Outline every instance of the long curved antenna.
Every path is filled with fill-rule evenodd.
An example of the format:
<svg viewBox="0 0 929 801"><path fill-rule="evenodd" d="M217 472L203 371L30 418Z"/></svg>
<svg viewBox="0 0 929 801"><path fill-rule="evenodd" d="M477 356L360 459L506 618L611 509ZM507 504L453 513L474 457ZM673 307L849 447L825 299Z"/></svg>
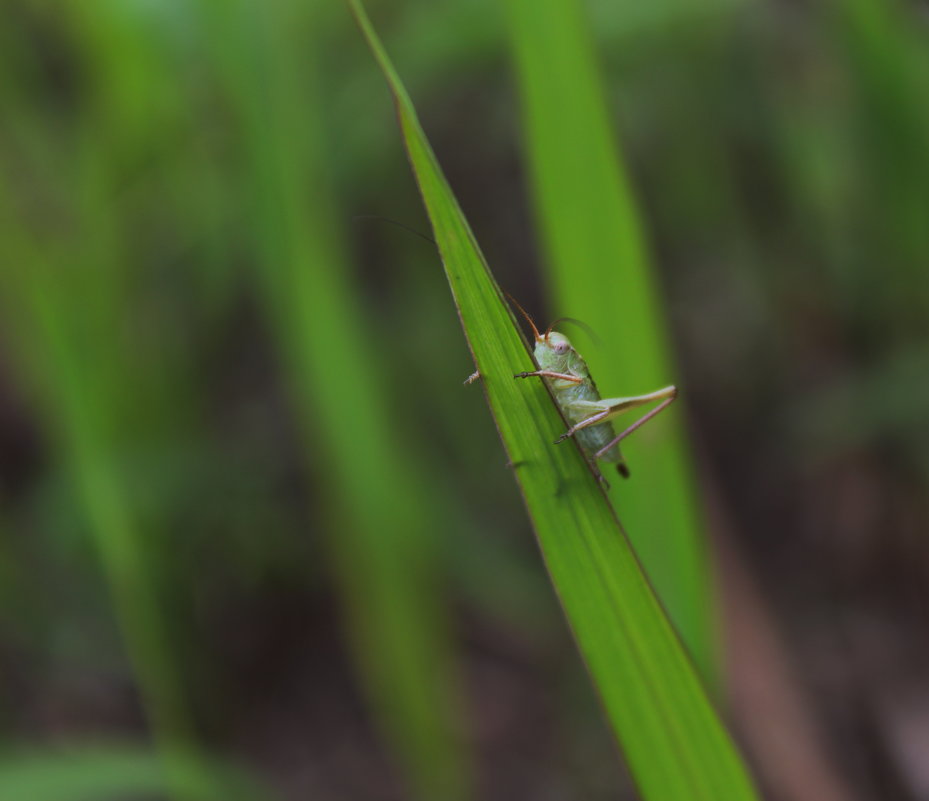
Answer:
<svg viewBox="0 0 929 801"><path fill-rule="evenodd" d="M528 322L532 329L536 342L541 341L542 338L534 322L530 316L509 292L502 290L507 297L517 308Z"/></svg>
<svg viewBox="0 0 929 801"><path fill-rule="evenodd" d="M435 240L419 231L401 222L379 215L355 215L351 218L356 221L361 220L377 220L389 223L405 230L425 240L438 247L437 243Z"/></svg>
<svg viewBox="0 0 929 801"><path fill-rule="evenodd" d="M546 330L544 336L546 340L556 324L565 321L570 322L582 328L594 342L598 346L602 344L602 340L593 330L588 324L575 318L565 316L556 319Z"/></svg>

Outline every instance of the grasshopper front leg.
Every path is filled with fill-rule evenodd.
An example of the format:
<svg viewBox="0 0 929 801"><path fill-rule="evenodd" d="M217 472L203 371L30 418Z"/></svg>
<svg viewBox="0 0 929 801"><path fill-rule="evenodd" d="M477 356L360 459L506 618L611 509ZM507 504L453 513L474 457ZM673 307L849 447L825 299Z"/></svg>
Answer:
<svg viewBox="0 0 929 801"><path fill-rule="evenodd" d="M573 383L582 383L585 379L571 374L561 373L545 370L538 370L536 371L519 373L514 375L514 378L523 378L537 376L563 380Z"/></svg>

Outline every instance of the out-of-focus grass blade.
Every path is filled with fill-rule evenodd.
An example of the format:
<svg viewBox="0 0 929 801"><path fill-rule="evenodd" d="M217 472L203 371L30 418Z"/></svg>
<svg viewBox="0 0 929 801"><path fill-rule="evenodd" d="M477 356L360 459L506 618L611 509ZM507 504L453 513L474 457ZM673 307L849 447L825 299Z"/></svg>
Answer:
<svg viewBox="0 0 929 801"><path fill-rule="evenodd" d="M308 31L323 41L324 17L316 3L243 4L225 24L232 26L226 41L235 46L222 56L242 124L257 250L256 271L304 429L308 459L332 489L335 517L342 523L326 533L346 608L356 661L381 725L419 798L450 801L470 796L462 744L455 741L455 679L446 622L436 576L436 541L422 487L394 426L376 347L387 344L369 329L356 299L365 293L353 284L340 237L336 206L324 164L325 144L319 119L317 82L305 54L314 52Z"/></svg>
<svg viewBox="0 0 929 801"><path fill-rule="evenodd" d="M121 745L84 746L78 749L58 752L25 752L8 754L0 763L0 798L18 801L115 801L129 797L162 795L167 792L180 793L190 801L271 801L272 797L241 772L198 759L172 758L170 768L166 764L165 757L148 750Z"/></svg>
<svg viewBox="0 0 929 801"><path fill-rule="evenodd" d="M604 342L601 346L582 348L603 395L611 397L642 393L676 382L667 340L666 327L634 198L619 157L579 0L509 0L512 36L523 106L530 168L556 314L582 318ZM610 494L651 580L692 655L708 680L714 675L714 641L700 519L684 437L679 402L622 444L633 475L629 482L615 481ZM619 429L633 420L618 420Z"/></svg>
<svg viewBox="0 0 929 801"><path fill-rule="evenodd" d="M116 439L121 430L115 422L121 408L107 377L112 364L97 370L97 363L117 356L88 331L101 321L85 325L72 299L92 285L89 268L83 272L85 254L65 253L59 245L40 252L18 232L7 229L7 251L19 254L19 273L0 274L8 332L30 357L23 369L32 373L42 411L41 421L63 453L63 462L75 486L101 559L115 612L137 680L151 728L172 782L175 766L194 762L197 753L179 675L171 653L167 623L155 597L155 583L149 571L152 555L142 534L141 513L130 501ZM185 798L182 776L170 788L171 798ZM23 796L0 793L0 798ZM0 207L9 208L0 197Z"/></svg>
<svg viewBox="0 0 929 801"><path fill-rule="evenodd" d="M565 425L541 382L514 380L513 373L533 369L528 350L423 133L411 101L359 2L348 0L393 93L409 155L439 247L455 300L488 400L524 498L554 584L643 797L665 801L680 799L750 799L755 797L750 778L709 701L693 667L642 572L612 510L576 445L552 445Z"/></svg>
<svg viewBox="0 0 929 801"><path fill-rule="evenodd" d="M144 133L167 124L161 109L137 101L164 95L155 88L170 85L155 57L129 43L130 36L146 39L138 26L132 29L118 5L103 4L92 11L70 6L62 19L81 63L88 101L73 113L74 136L66 137L47 120L20 106L10 113L20 134L30 131L29 153L43 157L41 172L58 168L47 208L6 185L0 186L0 226L8 270L0 270L0 296L4 328L14 344L12 351L35 388L39 421L73 482L95 544L153 734L159 748L193 754L193 733L170 635L171 626L158 601L159 534L151 511L144 509L126 466L134 449L153 437L153 420L161 420L161 372L153 367L139 371L140 355L134 348L130 318L139 298L131 290L137 267L123 236L130 213L114 199L113 188L120 174L115 142L134 155L143 150ZM50 222L58 213L72 224L58 227Z"/></svg>
<svg viewBox="0 0 929 801"><path fill-rule="evenodd" d="M891 316L905 315L911 310L922 320L929 295L929 272L926 268L926 257L929 250L929 227L926 223L926 206L929 199L929 159L925 144L929 129L929 117L924 100L929 86L929 64L925 44L925 33L919 9L903 4L882 3L877 0L853 0L826 5L835 36L854 82L854 111L846 127L858 141L860 157L854 166L866 180L866 190L881 200L863 221L865 231L871 225L880 245L879 257L886 265L879 276L864 270L873 280L863 287L869 304L884 306ZM885 270L895 271L900 278L888 280Z"/></svg>

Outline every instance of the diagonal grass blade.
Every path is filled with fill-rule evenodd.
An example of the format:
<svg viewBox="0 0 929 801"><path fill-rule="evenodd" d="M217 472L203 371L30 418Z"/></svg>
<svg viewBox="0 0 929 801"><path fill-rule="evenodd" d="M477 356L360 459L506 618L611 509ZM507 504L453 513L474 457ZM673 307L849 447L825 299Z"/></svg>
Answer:
<svg viewBox="0 0 929 801"><path fill-rule="evenodd" d="M515 381L512 374L533 368L528 350L434 156L408 96L359 1L348 1L390 86L413 169L429 215L462 323L501 437L521 489L551 577L643 798L669 801L676 799L755 799L751 779L713 709L689 659L649 585L616 518L578 448L551 444L565 426L543 385Z"/></svg>

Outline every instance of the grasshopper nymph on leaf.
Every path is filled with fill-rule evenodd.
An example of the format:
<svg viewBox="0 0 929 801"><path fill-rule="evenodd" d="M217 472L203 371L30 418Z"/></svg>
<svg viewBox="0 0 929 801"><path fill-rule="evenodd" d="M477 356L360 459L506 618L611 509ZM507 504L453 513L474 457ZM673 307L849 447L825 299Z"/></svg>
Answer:
<svg viewBox="0 0 929 801"><path fill-rule="evenodd" d="M596 468L596 460L600 459L616 464L618 471L625 479L630 474L619 448L619 442L671 404L678 394L674 385L643 395L613 398L601 398L586 363L563 334L552 329L561 320L557 320L541 335L531 318L514 299L513 301L530 325L535 339L534 357L539 370L515 374L514 378L541 377L545 381L562 413L571 427L555 441L560 442L569 437L575 437ZM660 403L617 435L610 421L623 412L656 401Z"/></svg>

